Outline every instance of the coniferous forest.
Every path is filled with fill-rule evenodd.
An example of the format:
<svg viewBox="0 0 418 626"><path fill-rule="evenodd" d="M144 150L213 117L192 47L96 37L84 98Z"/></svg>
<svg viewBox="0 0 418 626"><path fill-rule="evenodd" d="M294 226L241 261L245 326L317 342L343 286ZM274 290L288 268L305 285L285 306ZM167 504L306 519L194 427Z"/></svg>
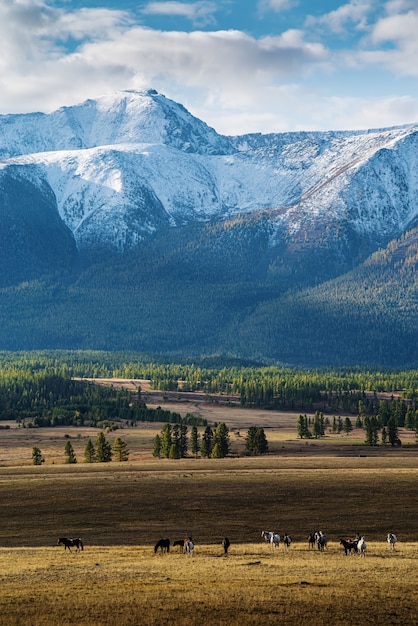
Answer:
<svg viewBox="0 0 418 626"><path fill-rule="evenodd" d="M366 425L368 418L377 418L379 428L385 428L393 422L396 427L405 427L414 430L418 428L418 370L398 371L362 369L298 369L231 363L227 366L210 362L183 364L150 361L128 353L78 352L53 351L45 352L0 353L0 420L16 420L30 427L73 425L81 426L85 424L99 426L122 421L134 425L138 422L162 422L195 426L206 426L205 421L188 414L184 416L161 408L151 409L142 401L140 387L137 393L92 383L89 378L149 379L153 388L164 390L199 391L207 394L208 401L217 394L242 406L285 411L315 412L315 414L351 414Z"/></svg>

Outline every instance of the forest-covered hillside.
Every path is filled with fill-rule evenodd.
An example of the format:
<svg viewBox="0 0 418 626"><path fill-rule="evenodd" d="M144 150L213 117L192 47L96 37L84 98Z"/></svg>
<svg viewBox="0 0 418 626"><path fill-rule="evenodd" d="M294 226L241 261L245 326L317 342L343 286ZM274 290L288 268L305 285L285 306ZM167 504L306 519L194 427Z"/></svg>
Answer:
<svg viewBox="0 0 418 626"><path fill-rule="evenodd" d="M110 256L68 273L43 274L36 280L28 280L0 289L0 348L7 350L67 349L129 350L172 359L184 359L215 355L252 361L314 367L319 366L364 365L402 368L417 366L418 312L418 232L415 228L372 255L364 243L357 248L355 269L330 245L307 247L292 256L292 241L288 242L286 254L268 246L269 214L262 213L256 218L236 218L225 222L171 230L160 234L139 249L122 256Z"/></svg>

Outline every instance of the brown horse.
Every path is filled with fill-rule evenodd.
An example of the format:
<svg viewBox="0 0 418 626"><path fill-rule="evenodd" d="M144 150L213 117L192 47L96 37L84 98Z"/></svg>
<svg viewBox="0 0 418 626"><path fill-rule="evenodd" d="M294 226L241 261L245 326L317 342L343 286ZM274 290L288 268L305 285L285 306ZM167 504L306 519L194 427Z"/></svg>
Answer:
<svg viewBox="0 0 418 626"><path fill-rule="evenodd" d="M228 554L228 550L230 546L230 541L228 537L224 537L222 541L222 545L224 550L224 555L226 555Z"/></svg>
<svg viewBox="0 0 418 626"><path fill-rule="evenodd" d="M82 542L81 538L67 538L63 537L65 538L58 538L57 545L64 545L64 550L65 552L68 547L68 549L71 553L71 547L76 547L76 551L80 553L80 550L84 550L83 542Z"/></svg>

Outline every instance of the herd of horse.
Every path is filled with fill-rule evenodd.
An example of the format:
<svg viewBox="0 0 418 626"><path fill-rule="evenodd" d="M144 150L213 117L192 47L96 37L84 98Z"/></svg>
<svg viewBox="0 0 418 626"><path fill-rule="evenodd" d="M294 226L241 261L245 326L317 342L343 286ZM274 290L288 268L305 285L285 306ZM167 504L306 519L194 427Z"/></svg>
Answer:
<svg viewBox="0 0 418 626"><path fill-rule="evenodd" d="M345 555L354 554L365 556L367 545L364 537L358 533L355 538L340 539L340 545L343 547ZM278 533L262 530L261 537L274 548L278 548L281 542L287 551L290 547L292 541L291 537L286 533L283 538ZM326 535L321 530L308 534L308 545L311 550L317 547L318 550L324 552L327 548L328 540ZM188 556L193 556L195 546L191 536L184 539L174 541L172 545L174 547L179 546L179 553L184 553ZM63 545L65 551L75 547L77 552L84 549L83 541L79 538L75 538L59 537L56 545ZM162 538L155 544L154 549L155 554L159 551L163 554L169 553L171 544L170 539L166 538ZM387 542L391 550L394 550L398 539L394 533L389 532L387 536ZM223 537L221 544L224 551L224 555L227 555L230 545L230 541L228 537Z"/></svg>
<svg viewBox="0 0 418 626"><path fill-rule="evenodd" d="M187 538L179 540L175 540L173 543L173 547L178 546L181 553L185 553L187 557L188 556L193 556L194 550L194 543L191 536L187 537ZM159 549L162 554L169 553L170 549L170 539L166 538L165 539L161 539L155 544L154 549L154 553L157 553Z"/></svg>
<svg viewBox="0 0 418 626"><path fill-rule="evenodd" d="M355 538L340 539L340 543L343 547L345 555L352 554L357 554L361 556L364 556L366 552L367 544L364 536L363 536L358 533ZM308 545L311 550L317 547L318 550L324 552L327 548L328 540L326 535L321 530L308 534ZM279 547L281 541L281 537L279 534L272 531L262 531L261 536L266 542L271 544L275 548ZM394 550L397 539L396 535L390 532L387 536L387 542L392 550ZM290 536L286 533L283 538L283 542L284 548L288 550L292 541Z"/></svg>
<svg viewBox="0 0 418 626"><path fill-rule="evenodd" d="M187 539L175 540L172 545L174 547L179 546L179 553L184 553L188 556L193 556L194 548L194 543L191 536L186 538ZM169 553L170 549L170 540L167 538L164 539L161 539L155 544L154 549L154 553L157 553L159 549L162 554ZM228 550L230 546L230 541L228 537L223 537L221 544L223 548L224 555L228 555Z"/></svg>

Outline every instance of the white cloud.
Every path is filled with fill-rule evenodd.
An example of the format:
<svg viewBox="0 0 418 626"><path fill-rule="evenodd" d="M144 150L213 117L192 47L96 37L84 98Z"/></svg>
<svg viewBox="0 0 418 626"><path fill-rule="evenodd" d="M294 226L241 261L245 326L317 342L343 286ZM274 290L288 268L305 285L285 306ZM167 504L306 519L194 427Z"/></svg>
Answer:
<svg viewBox="0 0 418 626"><path fill-rule="evenodd" d="M367 17L373 7L373 0L351 0L349 3L341 5L336 9L319 17L309 16L306 19L306 27L318 26L323 26L335 33L340 34L353 25L357 30L364 30L367 25Z"/></svg>
<svg viewBox="0 0 418 626"><path fill-rule="evenodd" d="M0 68L1 112L49 111L115 90L154 88L184 104L193 113L221 132L228 134L319 129L388 126L418 119L418 98L406 91L400 96L389 94L384 98L368 100L356 95L359 87L353 84L352 98L326 97L322 94L336 92L327 83L328 76L340 75L350 61L355 75L356 66L393 68L399 73L415 71L417 52L414 33L418 31L416 11L401 15L387 12L371 29L368 49L335 53L320 42L312 42L304 31L292 29L278 35L258 39L240 31L182 32L152 30L141 26L127 13L102 9L65 10L53 8L48 0L0 0L0 38L2 45Z"/></svg>
<svg viewBox="0 0 418 626"><path fill-rule="evenodd" d="M418 56L418 8L403 14L396 14L385 17L377 21L372 30L370 36L370 41L375 47L374 49L366 50L360 54L361 60L366 63L378 65L389 68L394 72L398 73L405 76L418 76L418 66L417 62Z"/></svg>
<svg viewBox="0 0 418 626"><path fill-rule="evenodd" d="M190 20L196 25L200 25L201 26L216 23L213 15L217 9L215 2L205 1L200 1L189 3L168 0L170 1L156 2L151 2L146 5L143 10L144 14L175 16L179 16L184 17Z"/></svg>
<svg viewBox="0 0 418 626"><path fill-rule="evenodd" d="M263 14L269 11L279 12L287 10L299 4L299 0L259 0L258 5L258 9L261 14Z"/></svg>
<svg viewBox="0 0 418 626"><path fill-rule="evenodd" d="M407 11L416 7L416 0L388 0L385 5L385 10L386 14L391 15L398 14Z"/></svg>

